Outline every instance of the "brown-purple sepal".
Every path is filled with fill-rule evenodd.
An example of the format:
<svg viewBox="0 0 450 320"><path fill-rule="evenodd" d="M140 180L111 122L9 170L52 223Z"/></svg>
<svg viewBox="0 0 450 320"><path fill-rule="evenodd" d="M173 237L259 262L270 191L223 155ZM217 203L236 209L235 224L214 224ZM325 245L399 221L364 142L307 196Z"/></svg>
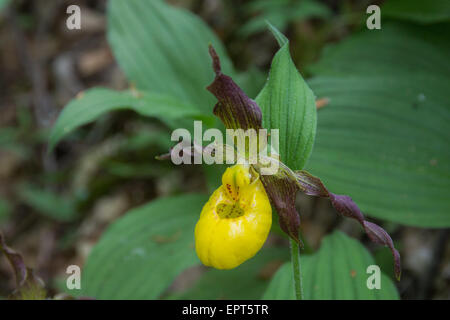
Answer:
<svg viewBox="0 0 450 320"><path fill-rule="evenodd" d="M279 216L279 223L282 230L298 243L302 245L299 236L300 218L295 206L295 201L297 192L299 189L298 185L287 176L281 177L274 175L260 175L260 178L269 197Z"/></svg>
<svg viewBox="0 0 450 320"><path fill-rule="evenodd" d="M401 269L400 256L398 252L395 248L392 240L388 233L381 227L371 222L365 220L364 216L354 201L348 195L337 195L330 192L328 190L323 184L319 178L313 176L305 171L296 171L295 173L300 189L306 194L321 197L328 197L331 201L334 208L343 216L355 219L361 224L369 238L375 243L387 246L391 250L394 260L394 269L396 278L399 280L401 275Z"/></svg>
<svg viewBox="0 0 450 320"><path fill-rule="evenodd" d="M216 75L214 81L206 88L217 98L218 102L215 106L213 112L217 116L221 119L227 129L244 129L242 130L252 129L259 130L262 126L262 113L260 107L244 93L242 89L232 80L232 78L222 73L220 63L220 59L211 44L208 49L213 61L213 68Z"/></svg>

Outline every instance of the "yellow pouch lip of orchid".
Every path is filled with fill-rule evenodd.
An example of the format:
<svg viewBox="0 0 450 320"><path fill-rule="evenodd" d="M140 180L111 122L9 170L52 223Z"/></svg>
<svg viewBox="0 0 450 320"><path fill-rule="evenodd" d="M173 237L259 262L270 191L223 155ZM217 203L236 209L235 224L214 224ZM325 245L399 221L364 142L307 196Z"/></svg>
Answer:
<svg viewBox="0 0 450 320"><path fill-rule="evenodd" d="M238 164L226 169L222 179L222 185L214 191L210 198L203 208L195 229L195 242L197 255L204 265L220 269L233 269L255 255L263 245L270 231L272 220L272 211L269 199L258 176L252 176L248 166Z"/></svg>

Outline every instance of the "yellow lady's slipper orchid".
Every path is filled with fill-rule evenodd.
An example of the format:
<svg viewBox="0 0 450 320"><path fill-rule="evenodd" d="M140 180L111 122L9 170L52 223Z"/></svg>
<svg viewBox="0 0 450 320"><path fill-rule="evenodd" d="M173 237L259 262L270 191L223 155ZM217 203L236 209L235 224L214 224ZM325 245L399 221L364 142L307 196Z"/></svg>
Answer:
<svg viewBox="0 0 450 320"><path fill-rule="evenodd" d="M203 208L195 230L196 251L199 258L204 265L220 269L232 269L254 256L260 249L264 243L270 230L272 221L272 209L267 195L259 177L253 177L247 166L238 164L226 169L222 177L222 184L212 195Z"/></svg>

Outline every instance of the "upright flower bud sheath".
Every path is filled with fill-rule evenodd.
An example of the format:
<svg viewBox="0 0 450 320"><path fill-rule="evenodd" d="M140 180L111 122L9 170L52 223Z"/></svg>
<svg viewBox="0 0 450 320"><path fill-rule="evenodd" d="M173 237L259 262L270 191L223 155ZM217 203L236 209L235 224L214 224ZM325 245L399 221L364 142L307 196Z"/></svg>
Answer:
<svg viewBox="0 0 450 320"><path fill-rule="evenodd" d="M267 195L258 175L252 175L248 167L239 164L226 169L222 179L222 184L212 195L203 208L198 222L195 229L195 237L196 251L199 258L204 265L220 269L230 269L236 267L252 257L258 252L264 243L270 230L272 221L272 209Z"/></svg>

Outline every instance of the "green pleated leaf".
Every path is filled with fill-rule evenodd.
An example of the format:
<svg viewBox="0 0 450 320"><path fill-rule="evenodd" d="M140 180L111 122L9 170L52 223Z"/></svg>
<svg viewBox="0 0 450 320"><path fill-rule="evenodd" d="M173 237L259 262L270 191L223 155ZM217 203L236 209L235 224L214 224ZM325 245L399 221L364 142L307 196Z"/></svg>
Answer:
<svg viewBox="0 0 450 320"><path fill-rule="evenodd" d="M232 66L221 43L204 22L190 12L167 5L164 1L158 0L147 1L133 0L127 1L113 0L108 3L108 39L117 60L129 80L135 84L137 88L171 95L196 106L206 113L211 113L214 102L214 97L204 89L214 78L208 54L208 44L212 43L222 60L223 71L227 74L232 75Z"/></svg>
<svg viewBox="0 0 450 320"><path fill-rule="evenodd" d="M288 259L288 250L285 248L263 248L256 256L234 269L230 270L218 270L212 269L203 275L192 288L183 293L171 298L188 299L259 299L269 284L269 279L273 272L280 264Z"/></svg>
<svg viewBox="0 0 450 320"><path fill-rule="evenodd" d="M125 109L132 110L142 115L152 117L158 117L164 120L176 119L188 117L194 117L199 114L198 108L170 96L159 94L132 90L124 91L118 91L102 88L94 88L82 93L68 104L62 111L53 127L50 135L49 146L50 150L64 137L79 127L95 120L105 113L116 110Z"/></svg>
<svg viewBox="0 0 450 320"><path fill-rule="evenodd" d="M450 21L450 2L447 0L429 0L425 1L421 0L392 0L390 1L386 1L381 8L382 17L388 17L426 24L439 22Z"/></svg>
<svg viewBox="0 0 450 320"><path fill-rule="evenodd" d="M129 212L122 218L114 222L106 231L89 256L82 274L82 295L100 299L156 299L167 289L177 275L187 268L199 263L194 248L194 229L203 205L208 200L205 196L191 194L159 199Z"/></svg>
<svg viewBox="0 0 450 320"><path fill-rule="evenodd" d="M289 44L286 38L277 30L271 26L270 27L281 47L273 59L268 80L265 86L256 99L256 101L262 110L263 116L263 127L267 129L279 129L279 150L282 161L292 169L294 170L303 168L308 159L313 147L316 128L316 115L315 96L300 74L297 70L291 58L289 50Z"/></svg>
<svg viewBox="0 0 450 320"><path fill-rule="evenodd" d="M366 215L406 224L424 227L441 227L450 226L450 205L447 198L450 188L450 106L448 99L450 64L448 58L450 50L446 35L450 30L447 24L434 28L416 28L411 25L385 24L380 32L367 31L353 36L339 44L328 48L319 62L312 70L317 76L309 82L318 98L326 97L331 102L319 110L317 135L313 153L306 169L322 180L331 192L350 195Z"/></svg>
<svg viewBox="0 0 450 320"><path fill-rule="evenodd" d="M368 267L375 264L374 260L368 251L357 241L340 232L334 232L333 234L324 238L320 248L317 253L307 256L301 256L301 269L305 299L318 300L357 300L380 299L399 299L398 292L390 278L380 272L380 289L369 289L367 285L368 280L372 284L373 271L367 272ZM264 294L262 299L294 299L294 291L291 265L287 263L278 270Z"/></svg>

